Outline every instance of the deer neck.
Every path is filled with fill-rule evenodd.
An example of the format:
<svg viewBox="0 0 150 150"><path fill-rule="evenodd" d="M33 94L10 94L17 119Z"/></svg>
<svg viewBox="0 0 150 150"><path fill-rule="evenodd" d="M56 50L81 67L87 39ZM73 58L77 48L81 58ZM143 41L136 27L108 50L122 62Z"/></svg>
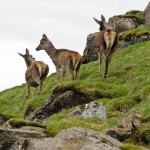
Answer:
<svg viewBox="0 0 150 150"><path fill-rule="evenodd" d="M49 45L48 46L46 50L45 48L46 53L50 56L50 58L54 59L53 58L57 50L52 43L52 42L49 41Z"/></svg>
<svg viewBox="0 0 150 150"><path fill-rule="evenodd" d="M34 61L29 60L25 60L27 68L31 65Z"/></svg>

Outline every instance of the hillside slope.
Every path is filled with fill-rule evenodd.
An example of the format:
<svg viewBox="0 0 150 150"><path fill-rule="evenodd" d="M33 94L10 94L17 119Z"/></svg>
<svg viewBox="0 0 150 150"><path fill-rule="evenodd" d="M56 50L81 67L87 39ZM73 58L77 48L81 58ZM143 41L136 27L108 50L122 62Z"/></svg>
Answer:
<svg viewBox="0 0 150 150"><path fill-rule="evenodd" d="M150 41L149 41L136 44L115 53L112 59L111 70L109 71L109 75L107 79L102 79L103 72L99 73L98 70L98 61L87 64L82 65L81 68L78 79L77 81L71 81L67 75L65 79L64 83L57 84L56 75L55 73L49 76L44 83L43 88L43 94L40 96L37 95L33 97L26 98L27 94L27 89L25 84L0 92L0 113L7 116L11 118L23 118L28 112L32 112L38 107L42 105L48 97L54 91L60 90L64 90L67 88L75 88L96 98L95 100L98 102L103 101L106 107L107 111L107 121L102 121L96 118L86 119L79 118L75 117L70 118L65 116L73 109L65 110L58 114L54 115L47 120L46 125L46 129L49 136L54 136L63 129L68 128L73 126L77 126L84 127L99 131L104 132L109 128L116 124L123 116L131 110L137 110L142 116L143 121L143 125L142 129L135 134L133 138L128 140L134 142L149 145L150 139L149 134L150 136L150 91Z"/></svg>

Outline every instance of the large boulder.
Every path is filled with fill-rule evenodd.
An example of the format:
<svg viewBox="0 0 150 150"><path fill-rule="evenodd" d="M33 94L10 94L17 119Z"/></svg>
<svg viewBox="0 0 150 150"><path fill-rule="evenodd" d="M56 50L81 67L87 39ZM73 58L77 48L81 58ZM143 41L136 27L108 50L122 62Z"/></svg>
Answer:
<svg viewBox="0 0 150 150"><path fill-rule="evenodd" d="M96 49L95 51L93 43L95 36L96 36L98 32L94 32L96 33L92 33L87 36L87 40L85 48L83 54L83 59L82 63L86 63L90 62L95 61L98 59L98 55Z"/></svg>
<svg viewBox="0 0 150 150"><path fill-rule="evenodd" d="M68 114L69 117L76 116L81 117L85 119L87 118L96 117L102 119L106 119L106 109L104 105L103 106L103 102L98 103L94 101L89 103L79 106L81 107L78 107L73 110L73 111Z"/></svg>
<svg viewBox="0 0 150 150"><path fill-rule="evenodd" d="M61 149L66 150L110 150L108 149L115 150L122 150L119 148L122 143L121 143L115 139L102 133L87 129L72 127L74 128L67 129L63 131L59 134L57 135L53 138L32 139L21 139L16 142L12 147L11 150L63 150Z"/></svg>
<svg viewBox="0 0 150 150"><path fill-rule="evenodd" d="M8 129L0 128L0 150L8 150L11 146L14 143L18 140L22 138L39 138L46 137L46 135L42 132L36 130L36 131L32 129L33 130L17 129Z"/></svg>
<svg viewBox="0 0 150 150"><path fill-rule="evenodd" d="M144 14L145 22L145 26L146 26L150 27L150 1L149 3L145 9Z"/></svg>
<svg viewBox="0 0 150 150"><path fill-rule="evenodd" d="M128 18L120 18L115 16L111 18L110 17L109 22L115 24L115 27L116 31L120 33L121 32L127 31L132 29L136 28L136 25L134 21L132 20L134 19Z"/></svg>
<svg viewBox="0 0 150 150"><path fill-rule="evenodd" d="M116 139L120 141L123 141L130 136L134 128L134 131L136 128L136 130L142 127L141 120L141 116L138 112L134 111L131 111L130 113L117 123L117 125L116 125L107 131L107 134Z"/></svg>

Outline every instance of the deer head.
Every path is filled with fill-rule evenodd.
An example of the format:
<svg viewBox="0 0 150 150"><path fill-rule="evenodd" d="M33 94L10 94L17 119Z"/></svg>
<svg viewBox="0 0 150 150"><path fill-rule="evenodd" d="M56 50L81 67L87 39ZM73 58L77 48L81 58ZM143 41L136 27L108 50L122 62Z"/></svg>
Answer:
<svg viewBox="0 0 150 150"><path fill-rule="evenodd" d="M53 47L53 45L44 33L42 36L42 40L41 38L40 43L36 49L37 51L42 50L46 50L52 47Z"/></svg>
<svg viewBox="0 0 150 150"><path fill-rule="evenodd" d="M94 20L96 20L94 21L100 25L99 31L100 30L101 31L106 29L107 30L115 30L115 26L107 22L106 21L104 16L102 14L101 16L101 21L96 19L96 18L93 17Z"/></svg>
<svg viewBox="0 0 150 150"><path fill-rule="evenodd" d="M24 55L20 53L17 53L22 57L23 57L26 63L27 67L29 67L35 60L35 59L31 54L30 56L29 51L26 47L26 53Z"/></svg>

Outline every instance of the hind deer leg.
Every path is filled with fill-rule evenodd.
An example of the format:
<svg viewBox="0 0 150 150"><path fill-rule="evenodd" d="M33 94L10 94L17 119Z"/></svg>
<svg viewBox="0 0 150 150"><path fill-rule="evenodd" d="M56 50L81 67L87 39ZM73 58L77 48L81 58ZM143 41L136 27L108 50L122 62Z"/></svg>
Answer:
<svg viewBox="0 0 150 150"><path fill-rule="evenodd" d="M42 91L43 81L40 81L40 90L39 95L41 95Z"/></svg>
<svg viewBox="0 0 150 150"><path fill-rule="evenodd" d="M101 72L101 68L102 60L102 55L99 51L98 53L98 57L99 63L99 72Z"/></svg>
<svg viewBox="0 0 150 150"><path fill-rule="evenodd" d="M56 67L57 75L57 80L59 83L60 77L60 71L58 67Z"/></svg>
<svg viewBox="0 0 150 150"><path fill-rule="evenodd" d="M30 85L27 85L28 91L28 98L30 95Z"/></svg>
<svg viewBox="0 0 150 150"><path fill-rule="evenodd" d="M37 87L34 88L33 96L34 96L37 90Z"/></svg>
<svg viewBox="0 0 150 150"><path fill-rule="evenodd" d="M64 81L65 73L66 75L66 70L64 70L66 69L62 70L62 81Z"/></svg>
<svg viewBox="0 0 150 150"><path fill-rule="evenodd" d="M78 68L75 68L74 80L76 80L78 76L79 71L81 63L76 67Z"/></svg>
<svg viewBox="0 0 150 150"><path fill-rule="evenodd" d="M110 57L106 57L105 62L105 67L104 78L107 78L108 70L109 58Z"/></svg>
<svg viewBox="0 0 150 150"><path fill-rule="evenodd" d="M72 70L70 69L69 68L69 73L72 81L73 79L74 81L74 75Z"/></svg>

